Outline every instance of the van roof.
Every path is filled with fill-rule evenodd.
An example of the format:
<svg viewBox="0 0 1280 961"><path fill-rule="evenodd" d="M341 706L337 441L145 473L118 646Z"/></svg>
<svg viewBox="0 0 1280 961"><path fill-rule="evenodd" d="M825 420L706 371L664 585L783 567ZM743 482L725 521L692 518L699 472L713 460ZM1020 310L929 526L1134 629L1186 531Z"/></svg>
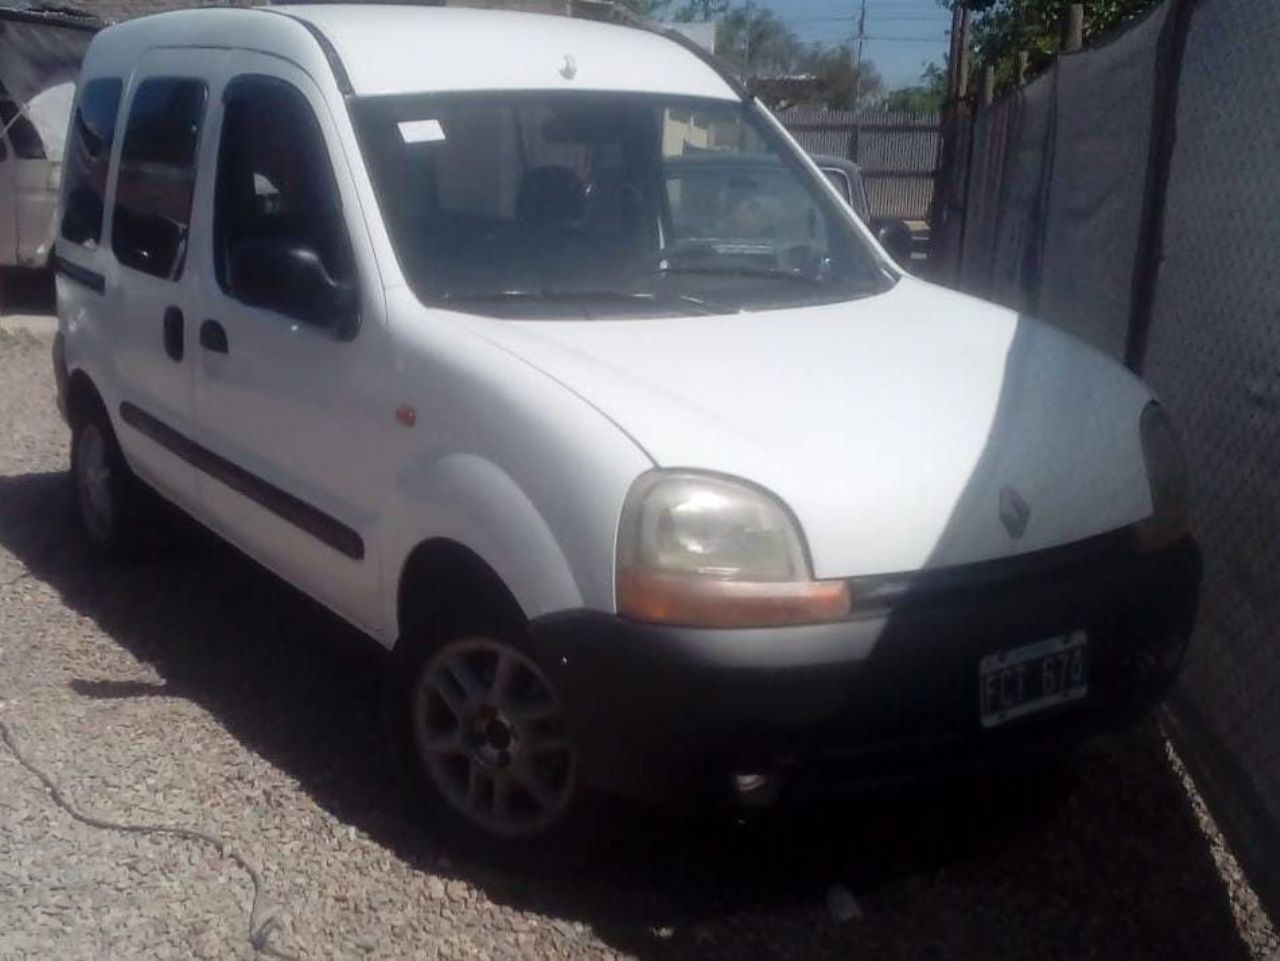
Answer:
<svg viewBox="0 0 1280 961"><path fill-rule="evenodd" d="M701 56L668 38L646 30L560 16L477 9L360 3L319 3L177 11L140 18L104 31L95 43L100 58L112 47L129 58L152 46L186 46L250 48L296 59L304 25L336 54L355 95L519 89L640 92L738 99L731 83Z"/></svg>

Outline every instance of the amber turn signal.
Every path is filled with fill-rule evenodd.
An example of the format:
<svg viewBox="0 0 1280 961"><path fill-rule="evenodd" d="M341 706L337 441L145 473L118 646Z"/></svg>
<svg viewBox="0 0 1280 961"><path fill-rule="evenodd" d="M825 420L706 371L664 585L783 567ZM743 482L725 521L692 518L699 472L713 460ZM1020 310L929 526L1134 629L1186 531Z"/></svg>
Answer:
<svg viewBox="0 0 1280 961"><path fill-rule="evenodd" d="M641 621L686 626L725 628L773 627L838 621L848 616L852 607L849 586L845 581L755 582L671 575L635 569L624 569L618 579L618 609L622 615Z"/></svg>

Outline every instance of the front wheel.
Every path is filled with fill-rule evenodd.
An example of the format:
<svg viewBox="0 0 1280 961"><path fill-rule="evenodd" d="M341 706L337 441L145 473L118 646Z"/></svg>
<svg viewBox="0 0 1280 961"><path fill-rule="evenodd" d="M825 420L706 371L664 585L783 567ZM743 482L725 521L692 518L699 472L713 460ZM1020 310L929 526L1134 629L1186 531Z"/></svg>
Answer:
<svg viewBox="0 0 1280 961"><path fill-rule="evenodd" d="M392 735L431 825L447 840L459 842L485 857L506 860L542 852L565 854L592 831L586 824L588 803L578 782L575 756L560 698L548 676L514 641L510 633L481 621L451 628L436 641L422 641L395 658L388 717Z"/></svg>
<svg viewBox="0 0 1280 961"><path fill-rule="evenodd" d="M533 662L508 642L492 637L466 637L445 644L429 658L417 678L413 693L413 735L418 758L434 789L455 812L492 835L517 838L535 836L552 828L568 809L575 790L573 754L567 737L561 705L550 683Z"/></svg>

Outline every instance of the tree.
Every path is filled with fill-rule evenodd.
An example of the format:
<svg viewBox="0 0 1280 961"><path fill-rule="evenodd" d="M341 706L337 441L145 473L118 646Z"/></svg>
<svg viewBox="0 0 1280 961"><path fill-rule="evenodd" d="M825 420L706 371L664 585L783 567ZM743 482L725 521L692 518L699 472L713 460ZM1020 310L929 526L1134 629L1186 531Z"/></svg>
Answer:
<svg viewBox="0 0 1280 961"><path fill-rule="evenodd" d="M680 22L717 20L716 53L749 80L762 98L775 106L808 103L822 104L831 109L855 109L855 100L862 102L881 96L884 85L872 62L863 58L860 80L855 57L849 44L830 47L805 44L776 13L756 0L748 0L740 6L729 8L729 0L619 0L631 13L651 19L670 19Z"/></svg>
<svg viewBox="0 0 1280 961"><path fill-rule="evenodd" d="M729 0L686 0L682 3L677 0L614 0L617 4L639 18L647 20L682 22L700 22L716 20L722 17L729 11Z"/></svg>
<svg viewBox="0 0 1280 961"><path fill-rule="evenodd" d="M660 20L664 18L666 10L670 7L671 0L615 0L617 5L642 20Z"/></svg>
<svg viewBox="0 0 1280 961"><path fill-rule="evenodd" d="M939 0L946 7L965 6L972 12L975 62L996 64L998 84L1006 87L1013 79L1013 61L1019 51L1028 50L1032 70L1037 71L1049 62L1060 48L1062 21L1072 0ZM1090 0L1084 4L1084 34L1086 43L1112 30L1157 4L1160 0Z"/></svg>
<svg viewBox="0 0 1280 961"><path fill-rule="evenodd" d="M935 113L941 110L946 94L947 79L945 71L936 63L925 64L919 84L903 87L890 92L885 98L884 105L887 110L914 113Z"/></svg>
<svg viewBox="0 0 1280 961"><path fill-rule="evenodd" d="M873 63L863 57L860 67L851 45L843 44L833 47L814 47L800 60L800 69L817 77L817 96L829 110L852 110L861 104L879 97L883 91L883 82Z"/></svg>
<svg viewBox="0 0 1280 961"><path fill-rule="evenodd" d="M716 53L748 77L762 74L783 75L795 72L805 51L804 45L790 28L771 10L752 0L748 0L744 5L730 10L719 23L716 42Z"/></svg>
<svg viewBox="0 0 1280 961"><path fill-rule="evenodd" d="M729 0L689 0L675 8L670 18L676 22L703 22L717 20L724 16L729 10Z"/></svg>

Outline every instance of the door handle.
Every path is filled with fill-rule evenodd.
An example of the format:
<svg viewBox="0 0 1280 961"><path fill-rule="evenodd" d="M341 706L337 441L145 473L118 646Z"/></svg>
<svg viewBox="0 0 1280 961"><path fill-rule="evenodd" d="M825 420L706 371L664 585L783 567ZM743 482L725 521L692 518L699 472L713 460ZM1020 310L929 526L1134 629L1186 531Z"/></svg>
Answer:
<svg viewBox="0 0 1280 961"><path fill-rule="evenodd" d="M224 354L229 353L229 345L225 329L217 320L207 319L201 324L199 332L199 340L201 347L212 352Z"/></svg>
<svg viewBox="0 0 1280 961"><path fill-rule="evenodd" d="M184 351L184 317L182 311L178 308L172 306L166 309L163 318L163 341L166 354L175 362L179 362L183 359Z"/></svg>

